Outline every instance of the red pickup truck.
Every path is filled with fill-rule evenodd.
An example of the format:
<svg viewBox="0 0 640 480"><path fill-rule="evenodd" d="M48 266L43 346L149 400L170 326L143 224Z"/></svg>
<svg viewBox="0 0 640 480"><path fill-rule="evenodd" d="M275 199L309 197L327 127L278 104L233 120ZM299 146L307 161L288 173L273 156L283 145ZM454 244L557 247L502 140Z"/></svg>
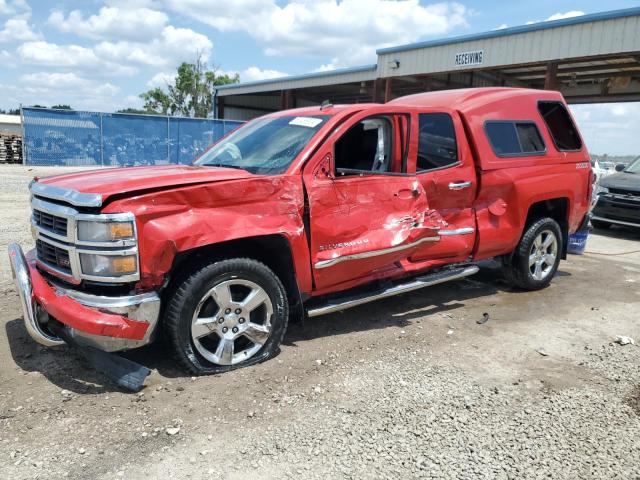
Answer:
<svg viewBox="0 0 640 480"><path fill-rule="evenodd" d="M194 373L214 373L252 364L275 355L291 316L316 316L342 310L374 300L471 275L478 271L477 262L493 257L502 261L506 278L516 287L529 290L547 287L566 253L568 235L586 224L592 185L591 161L562 96L558 92L503 88L484 88L434 92L400 98L386 104L329 105L278 112L250 121L214 145L190 166L163 166L100 170L33 180L30 186L35 249L24 255L15 243L8 248L29 334L39 343L53 347L64 342L54 332L63 330L78 343L109 351L136 348L164 334L182 365Z"/></svg>

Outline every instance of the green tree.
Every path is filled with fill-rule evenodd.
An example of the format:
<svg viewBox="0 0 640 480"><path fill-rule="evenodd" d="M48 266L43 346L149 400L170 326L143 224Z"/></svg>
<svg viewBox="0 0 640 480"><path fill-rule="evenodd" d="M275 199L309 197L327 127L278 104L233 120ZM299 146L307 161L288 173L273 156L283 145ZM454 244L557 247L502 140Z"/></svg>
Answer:
<svg viewBox="0 0 640 480"><path fill-rule="evenodd" d="M206 118L213 109L213 90L215 86L239 82L239 76L236 74L232 76L227 74L219 75L216 69L209 69L206 63L199 57L195 63L183 63L178 67L176 76L173 85L167 84L166 89L156 87L140 95L144 102L144 110L150 113L155 113L193 117Z"/></svg>
<svg viewBox="0 0 640 480"><path fill-rule="evenodd" d="M57 104L59 105L54 105L50 108L54 109L69 110L73 110L71 106L66 104Z"/></svg>
<svg viewBox="0 0 640 480"><path fill-rule="evenodd" d="M130 108L126 108L118 110L117 109L117 113L132 114L156 114L158 113L154 111L150 111L143 109L132 108L128 107Z"/></svg>
<svg viewBox="0 0 640 480"><path fill-rule="evenodd" d="M150 113L163 114L165 115L172 114L171 109L171 102L168 94L160 87L157 87L139 95L144 101L144 110Z"/></svg>

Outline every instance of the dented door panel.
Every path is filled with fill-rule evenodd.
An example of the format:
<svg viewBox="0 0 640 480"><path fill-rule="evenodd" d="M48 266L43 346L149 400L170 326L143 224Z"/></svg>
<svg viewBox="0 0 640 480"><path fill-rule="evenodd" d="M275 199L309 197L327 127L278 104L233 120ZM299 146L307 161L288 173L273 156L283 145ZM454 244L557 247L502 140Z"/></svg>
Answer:
<svg viewBox="0 0 640 480"><path fill-rule="evenodd" d="M478 184L473 157L459 113L447 108L432 109L426 108L419 111L414 126L415 135L419 136L420 123L419 119L420 113L445 115L449 117L455 137L455 155L450 166L430 171L417 171L416 155L410 163L411 167L416 169L416 175L426 192L430 207L442 216L444 223L440 231L441 242L423 245L410 259L414 262L420 262L425 260L446 259L451 262L464 261L472 255L477 235L475 210L473 206L478 189Z"/></svg>
<svg viewBox="0 0 640 480"><path fill-rule="evenodd" d="M312 219L311 254L316 288L339 284L353 278L358 278L389 267L398 260L408 257L422 242L437 241L437 229L425 224L425 213L428 209L424 190L414 177L377 175L369 177L356 177L325 181L309 187L310 214ZM405 191L415 192L406 196Z"/></svg>
<svg viewBox="0 0 640 480"><path fill-rule="evenodd" d="M370 279L387 277L402 272L398 262L405 260L423 244L438 241L437 229L442 226L440 216L430 211L425 190L414 175L397 173L373 173L335 178L331 173L334 159L334 145L341 135L366 116L374 115L397 114L406 119L404 125L409 126L409 112L381 107L364 115L352 117L345 126L341 126L340 133L332 136L305 168L303 176L308 198L310 221L310 255L316 294L331 287L342 289ZM408 148L408 157L415 148L415 141L398 134L403 122L396 122L394 167L398 169L399 146L401 142Z"/></svg>

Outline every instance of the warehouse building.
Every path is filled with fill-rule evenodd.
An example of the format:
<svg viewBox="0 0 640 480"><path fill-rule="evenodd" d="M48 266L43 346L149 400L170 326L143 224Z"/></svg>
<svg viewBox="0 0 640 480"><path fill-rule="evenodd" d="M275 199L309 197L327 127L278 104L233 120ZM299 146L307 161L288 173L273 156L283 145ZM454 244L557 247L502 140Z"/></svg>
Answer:
<svg viewBox="0 0 640 480"><path fill-rule="evenodd" d="M221 86L215 90L217 118L244 120L282 109L318 105L326 100L335 103L384 102L408 94L443 89L490 86L509 86L561 90L569 103L586 103L640 101L640 7L632 8L495 30L477 34L416 43L377 50L377 64L274 79Z"/></svg>
<svg viewBox="0 0 640 480"><path fill-rule="evenodd" d="M19 115L0 114L0 134L10 135L16 135L21 134L22 130L21 123L21 119Z"/></svg>

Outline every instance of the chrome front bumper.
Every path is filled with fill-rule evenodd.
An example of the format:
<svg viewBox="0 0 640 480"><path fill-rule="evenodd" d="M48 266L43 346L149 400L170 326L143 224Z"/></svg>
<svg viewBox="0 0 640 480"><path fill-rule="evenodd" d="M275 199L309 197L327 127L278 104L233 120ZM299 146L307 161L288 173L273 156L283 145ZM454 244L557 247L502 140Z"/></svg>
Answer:
<svg viewBox="0 0 640 480"><path fill-rule="evenodd" d="M137 340L92 334L66 326L67 332L81 344L89 345L102 350L110 352L135 348L148 344L154 339L160 311L160 298L155 292L119 297L98 296L67 288L60 285L48 283L58 297L68 297L80 305L94 309L98 312L103 312L120 315L132 321L148 324L145 335L142 339ZM45 308L37 303L35 299L29 265L20 246L16 244L10 244L8 250L15 284L21 302L26 330L37 343L48 347L62 345L64 341L48 332L43 325L49 317Z"/></svg>

